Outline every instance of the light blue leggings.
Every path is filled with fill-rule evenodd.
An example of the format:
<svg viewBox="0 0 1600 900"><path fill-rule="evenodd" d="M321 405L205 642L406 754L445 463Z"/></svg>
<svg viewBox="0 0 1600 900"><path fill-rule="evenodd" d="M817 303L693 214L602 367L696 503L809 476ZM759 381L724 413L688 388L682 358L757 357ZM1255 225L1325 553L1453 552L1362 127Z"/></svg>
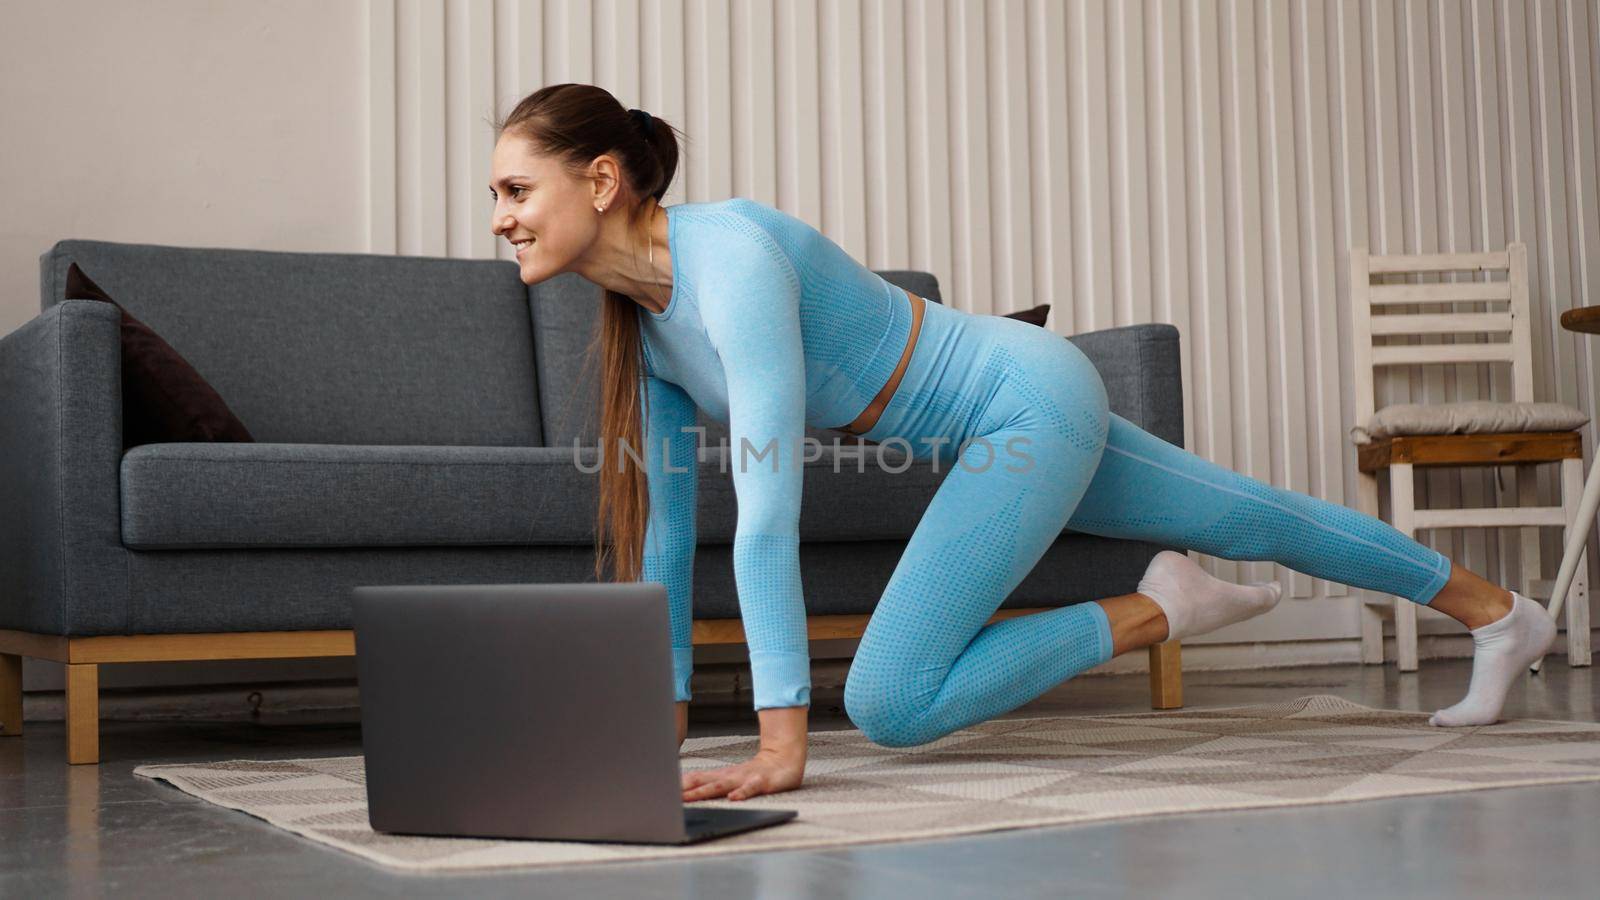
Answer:
<svg viewBox="0 0 1600 900"><path fill-rule="evenodd" d="M904 451L903 437L918 460L937 457L947 474L915 530L864 632L844 685L845 712L866 737L884 746L917 746L1015 708L1112 656L1112 636L1103 607L1091 601L985 625L1064 528L1097 535L1151 541L1228 559L1272 561L1313 576L1428 603L1449 578L1450 560L1370 515L1245 477L1162 440L1110 412L1099 373L1075 345L1050 331L1011 318L971 315L926 301L920 335L903 380L867 438Z"/></svg>

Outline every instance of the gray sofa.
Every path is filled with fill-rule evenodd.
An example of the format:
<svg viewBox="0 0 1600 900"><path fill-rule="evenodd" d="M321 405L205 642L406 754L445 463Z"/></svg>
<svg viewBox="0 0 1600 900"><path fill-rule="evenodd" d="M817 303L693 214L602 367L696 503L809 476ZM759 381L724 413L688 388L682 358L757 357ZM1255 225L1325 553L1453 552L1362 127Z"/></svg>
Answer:
<svg viewBox="0 0 1600 900"><path fill-rule="evenodd" d="M51 658L67 664L69 762L97 762L97 665L111 662L340 655L351 653L349 591L366 584L590 581L597 477L573 465L574 441L594 463L596 393L581 365L599 309L595 286L572 273L529 288L511 262L332 253L294 253L64 240L40 257L41 315L0 339L0 657L0 719L7 734L20 731L20 657ZM922 462L899 474L848 463L834 471L831 449L806 472L801 520L803 583L809 616L861 625L944 474ZM257 443L166 443L122 447L119 320L115 307L89 300L61 301L66 270L72 261L193 363L255 435ZM1182 444L1178 333L1170 325L1141 325L1074 336L1103 374L1113 410L1169 441ZM1064 532L1003 608L1045 608L1131 591L1157 547ZM738 639L702 624L739 616L730 559L736 509L731 479L715 459L722 426L710 422L702 464L694 600L698 642ZM882 276L932 301L941 298L928 272L885 271ZM1177 705L1175 655L1163 657L1168 687L1156 705ZM827 444L841 433L810 430Z"/></svg>

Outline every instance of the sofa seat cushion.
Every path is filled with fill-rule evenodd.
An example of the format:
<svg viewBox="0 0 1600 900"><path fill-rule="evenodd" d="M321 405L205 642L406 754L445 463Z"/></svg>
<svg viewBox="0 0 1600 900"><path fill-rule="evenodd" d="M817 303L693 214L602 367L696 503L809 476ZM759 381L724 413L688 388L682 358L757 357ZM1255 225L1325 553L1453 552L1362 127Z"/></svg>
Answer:
<svg viewBox="0 0 1600 900"><path fill-rule="evenodd" d="M1359 444L1398 435L1484 434L1570 431L1583 426L1590 418L1582 411L1567 405L1551 402L1498 402L1481 400L1434 404L1394 404L1377 411L1365 427L1357 426L1351 429L1351 440Z"/></svg>
<svg viewBox="0 0 1600 900"><path fill-rule="evenodd" d="M114 622L82 622L82 604L63 610L60 618L32 629L39 633L75 636L345 629L352 627L350 593L355 586L406 584L519 584L593 581L594 558L590 547L548 545L432 548L286 548L273 552L245 549L127 552L118 575L128 585ZM1134 591L1157 546L1080 534L1065 534L1053 543L1002 604L1002 608L1056 606ZM903 557L904 540L801 543L800 548L804 600L808 615L870 614ZM697 546L692 595L695 620L739 617L731 545L708 544Z"/></svg>
<svg viewBox="0 0 1600 900"><path fill-rule="evenodd" d="M155 443L132 448L121 461L122 539L130 549L165 549L592 544L597 503L598 449L585 447L575 462L571 448L547 447L359 445L258 443ZM803 541L908 539L950 466L914 461L902 472L905 455L892 446L882 448L883 467L877 464L879 447L864 444L860 455L823 444L820 458L806 464L799 535ZM702 447L696 535L701 544L732 544L737 507L727 447Z"/></svg>

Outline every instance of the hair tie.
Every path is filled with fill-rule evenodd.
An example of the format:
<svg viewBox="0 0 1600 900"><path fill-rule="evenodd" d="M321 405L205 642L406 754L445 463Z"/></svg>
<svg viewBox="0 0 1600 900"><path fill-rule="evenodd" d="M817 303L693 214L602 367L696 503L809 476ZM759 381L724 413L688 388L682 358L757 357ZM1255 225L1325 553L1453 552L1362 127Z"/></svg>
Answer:
<svg viewBox="0 0 1600 900"><path fill-rule="evenodd" d="M647 139L653 138L655 129L653 116L644 110L636 108L628 109L628 114L632 117L636 125L642 128Z"/></svg>

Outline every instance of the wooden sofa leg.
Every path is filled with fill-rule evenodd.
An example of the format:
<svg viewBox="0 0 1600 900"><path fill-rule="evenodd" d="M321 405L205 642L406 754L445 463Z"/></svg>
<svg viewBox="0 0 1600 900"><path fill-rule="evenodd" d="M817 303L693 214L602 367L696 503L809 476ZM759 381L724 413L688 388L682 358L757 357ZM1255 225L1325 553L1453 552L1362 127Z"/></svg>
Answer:
<svg viewBox="0 0 1600 900"><path fill-rule="evenodd" d="M69 764L95 764L99 763L98 728L98 664L67 664L66 668L66 716L67 752Z"/></svg>
<svg viewBox="0 0 1600 900"><path fill-rule="evenodd" d="M22 686L22 656L13 654L0 654L0 735L21 735L23 731Z"/></svg>
<svg viewBox="0 0 1600 900"><path fill-rule="evenodd" d="M1172 709L1183 707L1180 641L1166 641L1148 647L1151 691L1151 704L1153 709Z"/></svg>

